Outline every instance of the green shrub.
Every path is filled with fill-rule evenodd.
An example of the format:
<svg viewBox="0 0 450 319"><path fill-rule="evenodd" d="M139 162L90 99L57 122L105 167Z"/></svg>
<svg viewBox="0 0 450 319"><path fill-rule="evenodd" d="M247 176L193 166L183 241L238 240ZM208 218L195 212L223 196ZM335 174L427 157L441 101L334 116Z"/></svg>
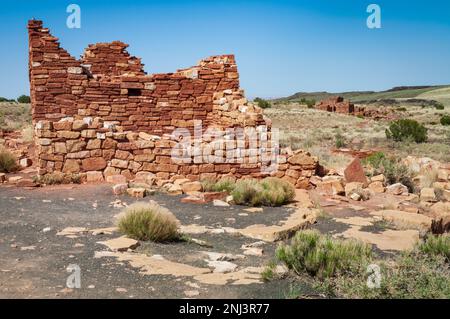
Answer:
<svg viewBox="0 0 450 319"><path fill-rule="evenodd" d="M16 171L18 167L16 159L12 153L5 149L0 148L0 172L4 173L8 173Z"/></svg>
<svg viewBox="0 0 450 319"><path fill-rule="evenodd" d="M0 97L0 102L15 102L15 100L11 99L3 98L5 97Z"/></svg>
<svg viewBox="0 0 450 319"><path fill-rule="evenodd" d="M258 97L254 99L254 102L257 103L258 106L263 109L269 108L271 107L271 103L268 101Z"/></svg>
<svg viewBox="0 0 450 319"><path fill-rule="evenodd" d="M450 271L448 265L442 256L431 256L413 252L401 254L390 263L381 262L377 263L380 267L381 280L379 288L369 288L367 285L368 274L365 272L356 273L351 276L341 276L332 281L326 283L327 289L333 291L332 295L347 298L406 299L446 299L450 298Z"/></svg>
<svg viewBox="0 0 450 319"><path fill-rule="evenodd" d="M419 299L430 298L450 298L450 281L449 252L450 242L448 236L430 236L422 243L418 243L413 250L396 255L386 260L373 260L370 246L358 242L333 239L329 236L322 235L316 231L309 230L297 232L289 246L283 245L277 249L276 255L279 260L285 263L288 268L300 275L307 274L311 276L313 286L330 297L349 298ZM373 279L373 272L369 272L369 265L379 266L379 287L368 287L369 276ZM263 278L268 281L273 278L273 265L269 264Z"/></svg>
<svg viewBox="0 0 450 319"><path fill-rule="evenodd" d="M179 226L179 222L173 214L169 210L154 203L135 203L127 207L118 221L118 225L119 231L134 239L147 241L148 240L158 242L166 242L180 239L180 235L178 231Z"/></svg>
<svg viewBox="0 0 450 319"><path fill-rule="evenodd" d="M236 181L232 178L228 177L224 177L218 180L214 179L205 179L201 180L202 188L203 186L203 191L208 192L222 192L227 191L225 192L231 193L234 188L235 182Z"/></svg>
<svg viewBox="0 0 450 319"><path fill-rule="evenodd" d="M377 152L363 159L362 162L367 168L371 176L382 174L386 177L386 184L391 185L397 183L401 183L406 186L407 186L410 192L414 192L415 186L414 188L413 176L408 167L401 163L399 159L392 157L386 157L384 153L380 152Z"/></svg>
<svg viewBox="0 0 450 319"><path fill-rule="evenodd" d="M30 103L31 101L30 97L25 95L21 95L21 96L17 98L17 102L22 103Z"/></svg>
<svg viewBox="0 0 450 319"><path fill-rule="evenodd" d="M263 280L264 281L270 281L275 278L275 270L277 265L276 262L277 261L271 260L264 269L261 273L261 277Z"/></svg>
<svg viewBox="0 0 450 319"><path fill-rule="evenodd" d="M401 119L390 123L389 128L390 129L386 129L386 135L388 139L392 139L395 141L403 141L411 139L417 143L421 143L427 141L427 129L422 125L417 122L417 121L409 119Z"/></svg>
<svg viewBox="0 0 450 319"><path fill-rule="evenodd" d="M338 133L336 133L335 138L335 144L336 148L341 148L346 146L347 144L347 142L345 138L342 134Z"/></svg>
<svg viewBox="0 0 450 319"><path fill-rule="evenodd" d="M336 276L336 275L357 272L371 260L371 247L363 243L350 240L336 240L327 235L322 235L317 231L307 230L297 232L291 241L290 245L282 245L277 248L276 253L277 259L281 261L290 269L294 271L298 274L306 273L310 275L321 279Z"/></svg>
<svg viewBox="0 0 450 319"><path fill-rule="evenodd" d="M435 106L436 109L439 110L444 110L445 108L443 104L441 103L436 103Z"/></svg>
<svg viewBox="0 0 450 319"><path fill-rule="evenodd" d="M229 177L225 177L220 179L214 184L213 189L213 191L218 192L222 192L226 191L226 192L230 193L233 191L235 183L235 179Z"/></svg>
<svg viewBox="0 0 450 319"><path fill-rule="evenodd" d="M237 181L231 194L235 203L240 205L257 206L280 206L289 202L292 201L295 196L295 188L289 183L278 178L269 177L260 181L253 179L245 179Z"/></svg>
<svg viewBox="0 0 450 319"><path fill-rule="evenodd" d="M316 102L314 99L310 99L302 98L300 99L300 103L308 105L307 106L307 108L313 108L315 106Z"/></svg>
<svg viewBox="0 0 450 319"><path fill-rule="evenodd" d="M426 240L418 245L418 250L423 253L428 255L435 256L443 256L449 263L450 259L450 237L443 235L439 236L435 235L429 235Z"/></svg>
<svg viewBox="0 0 450 319"><path fill-rule="evenodd" d="M440 120L440 123L445 126L446 126L450 125L450 115L443 115Z"/></svg>

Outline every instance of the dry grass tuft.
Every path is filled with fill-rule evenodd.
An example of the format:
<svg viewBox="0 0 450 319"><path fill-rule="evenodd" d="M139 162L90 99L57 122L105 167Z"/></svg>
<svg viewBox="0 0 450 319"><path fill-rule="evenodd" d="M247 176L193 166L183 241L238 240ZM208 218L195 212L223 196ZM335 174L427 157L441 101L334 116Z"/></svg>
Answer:
<svg viewBox="0 0 450 319"><path fill-rule="evenodd" d="M292 201L295 195L295 188L289 183L278 178L269 177L260 181L253 179L246 179L237 181L232 192L233 199L236 204L252 206L280 206L289 202Z"/></svg>
<svg viewBox="0 0 450 319"><path fill-rule="evenodd" d="M16 171L18 168L17 162L15 157L12 153L5 149L0 147L0 172L4 173L8 173Z"/></svg>
<svg viewBox="0 0 450 319"><path fill-rule="evenodd" d="M118 221L118 227L121 232L132 238L139 240L148 240L156 242L166 242L181 239L178 230L180 224L176 217L167 209L155 203L148 203L138 202L127 207Z"/></svg>

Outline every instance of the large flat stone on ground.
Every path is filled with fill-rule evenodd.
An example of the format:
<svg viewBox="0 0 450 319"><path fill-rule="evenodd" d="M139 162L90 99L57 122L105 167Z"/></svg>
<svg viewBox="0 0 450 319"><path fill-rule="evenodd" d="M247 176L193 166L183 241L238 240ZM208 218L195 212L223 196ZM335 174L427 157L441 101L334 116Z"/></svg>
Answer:
<svg viewBox="0 0 450 319"><path fill-rule="evenodd" d="M105 241L97 242L100 244L107 246L110 250L115 251L126 251L129 249L134 249L138 247L140 243L136 240L123 236L118 238L112 239Z"/></svg>

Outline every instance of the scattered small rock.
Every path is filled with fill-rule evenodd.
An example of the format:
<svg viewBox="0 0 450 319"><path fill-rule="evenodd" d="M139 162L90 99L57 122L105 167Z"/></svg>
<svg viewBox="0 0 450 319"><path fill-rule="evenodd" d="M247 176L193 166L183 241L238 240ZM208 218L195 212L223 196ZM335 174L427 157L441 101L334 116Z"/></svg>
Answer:
<svg viewBox="0 0 450 319"><path fill-rule="evenodd" d="M386 187L386 193L396 195L408 195L409 193L409 192L408 188L404 185L400 183L396 183Z"/></svg>
<svg viewBox="0 0 450 319"><path fill-rule="evenodd" d="M226 202L221 200L216 199L214 200L213 201L213 206L222 207L228 207L231 205Z"/></svg>
<svg viewBox="0 0 450 319"><path fill-rule="evenodd" d="M146 189L144 188L128 188L127 191L128 194L133 197L138 198L144 198L146 195Z"/></svg>
<svg viewBox="0 0 450 319"><path fill-rule="evenodd" d="M216 273L226 273L235 271L237 267L237 265L233 263L226 261L207 261L209 267L213 267L214 268L213 272Z"/></svg>
<svg viewBox="0 0 450 319"><path fill-rule="evenodd" d="M116 287L116 291L122 293L126 293L127 291L127 289L123 288L119 288L121 287L117 288Z"/></svg>
<svg viewBox="0 0 450 319"><path fill-rule="evenodd" d="M194 297L199 295L199 291L197 290L186 290L188 291L184 291L184 294L188 297Z"/></svg>
<svg viewBox="0 0 450 319"><path fill-rule="evenodd" d="M47 232L51 231L51 227L47 227L43 229L42 232L47 233Z"/></svg>

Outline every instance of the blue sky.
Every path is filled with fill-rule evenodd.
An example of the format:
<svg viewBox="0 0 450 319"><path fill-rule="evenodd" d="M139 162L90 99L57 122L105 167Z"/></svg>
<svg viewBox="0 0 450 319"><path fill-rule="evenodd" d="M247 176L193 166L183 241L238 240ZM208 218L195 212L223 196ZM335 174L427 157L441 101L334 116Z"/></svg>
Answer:
<svg viewBox="0 0 450 319"><path fill-rule="evenodd" d="M27 62L27 20L33 18L42 19L53 35L60 38L61 45L78 58L89 43L122 40L130 45L129 50L131 54L141 57L148 73L170 72L180 68L195 65L199 59L212 55L232 53L236 55L242 86L248 96L276 97L289 95L299 91L320 91L381 90L401 85L450 84L450 0L413 1L397 0L367 0L253 1L176 1L172 0L158 1L81 0L63 1L59 0L23 1L2 0L0 8L0 37L2 45L0 52L0 96L15 98L21 94L29 94ZM381 6L382 29L368 29L366 7L373 2ZM81 7L82 29L68 29L66 7L73 2Z"/></svg>

